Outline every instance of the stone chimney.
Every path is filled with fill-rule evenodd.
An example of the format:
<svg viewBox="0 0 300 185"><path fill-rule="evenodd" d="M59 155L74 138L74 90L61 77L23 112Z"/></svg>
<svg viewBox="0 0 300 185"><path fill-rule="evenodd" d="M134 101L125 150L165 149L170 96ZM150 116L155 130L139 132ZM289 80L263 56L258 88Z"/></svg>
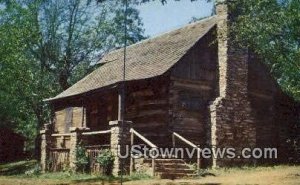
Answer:
<svg viewBox="0 0 300 185"><path fill-rule="evenodd" d="M248 54L247 49L236 46L233 40L233 36L230 31L230 26L232 17L230 9L228 0L218 0L216 6L216 11L218 19L217 29L218 35L218 45L219 69L220 73L219 80L219 93L220 97L231 98L245 98L247 95L248 68Z"/></svg>
<svg viewBox="0 0 300 185"><path fill-rule="evenodd" d="M238 47L233 41L233 36L230 31L230 27L232 18L232 11L230 7L230 0L217 0L216 5L216 12L218 21L217 26L218 55L219 77L219 96L212 102L210 107L211 117L211 137L210 143L213 148L225 148L234 147L238 152L241 148L248 147L254 147L256 140L256 133L254 125L254 119L251 112L251 107L247 97L248 75L248 53L246 49ZM212 160L212 166L215 167L226 165L231 165L235 163L246 163L253 162L235 158L237 159L226 159L216 158Z"/></svg>

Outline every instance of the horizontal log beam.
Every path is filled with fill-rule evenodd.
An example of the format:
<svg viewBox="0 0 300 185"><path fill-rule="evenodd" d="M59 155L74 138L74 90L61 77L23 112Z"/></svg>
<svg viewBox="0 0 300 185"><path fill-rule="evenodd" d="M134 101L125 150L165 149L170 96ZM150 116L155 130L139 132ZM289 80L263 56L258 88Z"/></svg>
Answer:
<svg viewBox="0 0 300 185"><path fill-rule="evenodd" d="M105 130L103 131L99 131L85 132L81 134L83 135L93 135L106 134L111 133L111 130Z"/></svg>
<svg viewBox="0 0 300 185"><path fill-rule="evenodd" d="M62 134L53 134L50 136L55 137L64 137L71 136L71 133L64 133Z"/></svg>

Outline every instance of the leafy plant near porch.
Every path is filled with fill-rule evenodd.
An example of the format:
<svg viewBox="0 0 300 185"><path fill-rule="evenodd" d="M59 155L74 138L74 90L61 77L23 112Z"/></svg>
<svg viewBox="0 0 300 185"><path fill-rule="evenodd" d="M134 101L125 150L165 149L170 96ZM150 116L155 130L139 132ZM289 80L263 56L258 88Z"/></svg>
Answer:
<svg viewBox="0 0 300 185"><path fill-rule="evenodd" d="M113 165L115 158L115 157L111 152L110 150L106 149L105 150L101 150L99 154L96 159L97 163L99 163L99 164L103 171L103 175L111 175L112 173Z"/></svg>
<svg viewBox="0 0 300 185"><path fill-rule="evenodd" d="M82 146L81 145L77 145L76 150L76 162L75 162L77 170L78 171L83 172L81 173L87 172L89 161L88 157L86 153L86 149Z"/></svg>

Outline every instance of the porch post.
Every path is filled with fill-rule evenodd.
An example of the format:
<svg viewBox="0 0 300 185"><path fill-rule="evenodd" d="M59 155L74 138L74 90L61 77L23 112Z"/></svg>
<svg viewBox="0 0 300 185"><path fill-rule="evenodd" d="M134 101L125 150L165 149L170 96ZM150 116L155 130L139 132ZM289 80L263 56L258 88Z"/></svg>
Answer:
<svg viewBox="0 0 300 185"><path fill-rule="evenodd" d="M130 150L129 152L130 146L130 130L132 122L128 121L124 121L122 129L122 121L117 120L119 121L110 121L109 124L111 130L111 134L110 145L112 154L115 156L114 164L112 172L114 176L118 176L120 173L123 166L123 170L128 172L129 170L130 156ZM122 159L119 154L120 154L124 157Z"/></svg>
<svg viewBox="0 0 300 185"><path fill-rule="evenodd" d="M125 87L123 83L122 85L120 85L118 92L118 120L123 120L124 118L123 119L124 113L124 107L125 99L124 95L125 97L124 92L125 92L124 87Z"/></svg>
<svg viewBox="0 0 300 185"><path fill-rule="evenodd" d="M49 124L45 124L44 128L45 129L40 131L41 137L41 159L40 163L42 172L46 172L47 168L47 161L49 157L49 148L51 144L51 131L49 127L50 126Z"/></svg>
<svg viewBox="0 0 300 185"><path fill-rule="evenodd" d="M82 133L89 130L89 128L83 128L85 127L79 128L75 127L71 127L70 130L71 134L70 139L70 149L69 156L70 168L72 171L76 171L76 149L78 145L79 145L82 140Z"/></svg>

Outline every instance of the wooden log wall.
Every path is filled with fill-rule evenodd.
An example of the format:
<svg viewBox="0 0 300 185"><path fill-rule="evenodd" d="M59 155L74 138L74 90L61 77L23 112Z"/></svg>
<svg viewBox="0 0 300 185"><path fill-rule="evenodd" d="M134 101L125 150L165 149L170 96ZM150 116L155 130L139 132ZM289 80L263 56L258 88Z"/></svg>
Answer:
<svg viewBox="0 0 300 185"><path fill-rule="evenodd" d="M276 124L274 118L274 106L275 106L274 102L276 88L274 83L272 83L272 79L268 74L267 69L265 69L265 66L258 61L256 59L252 58L249 63L249 76L248 81L249 79L248 87L249 95L249 99L251 103L256 120L256 134L257 146L260 147L271 146L280 142L276 142L279 137L276 137L277 133L276 128Z"/></svg>
<svg viewBox="0 0 300 185"><path fill-rule="evenodd" d="M126 112L125 119L133 122L132 127L152 142L157 145L163 146L171 143L171 138L168 126L169 121L168 112L168 92L169 76L163 76L155 79L129 83L127 88L126 105ZM135 142L141 142L137 138Z"/></svg>
<svg viewBox="0 0 300 185"><path fill-rule="evenodd" d="M117 118L118 99L116 90L108 90L108 91L91 96L86 100L87 110L87 127L94 131L99 130L105 130L109 129L109 121L116 120Z"/></svg>
<svg viewBox="0 0 300 185"><path fill-rule="evenodd" d="M278 152L278 158L277 162L272 159L261 159L257 162L262 163L266 163L283 162L289 158L289 153L290 147L287 141L292 137L290 137L293 132L293 126L295 122L296 118L295 111L295 105L292 99L283 93L265 65L256 57L252 55L249 59L249 67L248 90L249 99L255 116L256 132L256 146L262 148L268 148L273 147L277 148Z"/></svg>
<svg viewBox="0 0 300 185"><path fill-rule="evenodd" d="M195 144L203 146L208 143L208 139L210 131L208 106L210 101L213 101L216 96L217 88L217 66L216 47L213 43L213 37L214 33L212 30L208 35L201 39L186 55L180 62L175 65L171 72L171 83L169 91L170 113L170 128Z"/></svg>
<svg viewBox="0 0 300 185"><path fill-rule="evenodd" d="M87 124L88 129L89 127L91 131L95 131L108 130L109 128L109 121L116 120L117 120L118 97L117 91L113 89L111 89L101 93L89 96L86 100ZM110 134L101 135L102 135L86 136L84 137L85 141L88 146L101 145L109 144L110 136Z"/></svg>

